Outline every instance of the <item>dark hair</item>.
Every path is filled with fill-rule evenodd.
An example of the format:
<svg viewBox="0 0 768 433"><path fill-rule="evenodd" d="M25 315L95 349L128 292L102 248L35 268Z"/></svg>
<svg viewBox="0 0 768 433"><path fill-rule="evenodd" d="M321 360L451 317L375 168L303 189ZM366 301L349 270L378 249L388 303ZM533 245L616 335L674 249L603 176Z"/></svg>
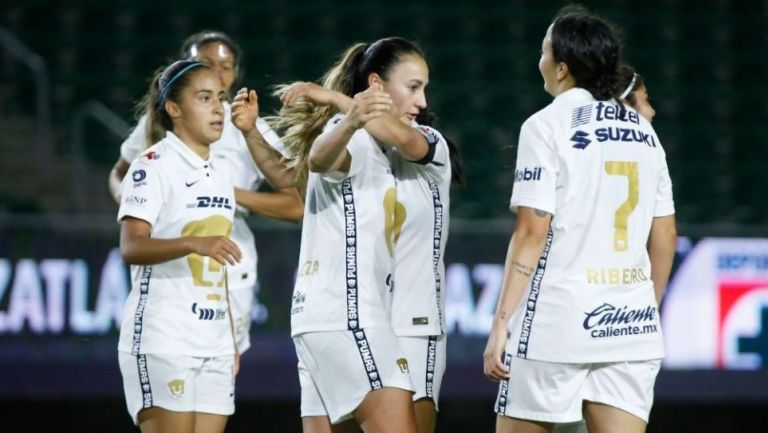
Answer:
<svg viewBox="0 0 768 433"><path fill-rule="evenodd" d="M451 184L458 186L465 186L463 175L463 166L458 149L454 142L447 136L443 133L443 137L447 143L451 165ZM421 110L415 121L419 124L432 127L435 124L437 117L435 113L427 110Z"/></svg>
<svg viewBox="0 0 768 433"><path fill-rule="evenodd" d="M351 88L346 89L349 93L345 92L348 96L352 96L368 88L368 76L372 73L376 73L386 80L390 70L393 66L399 62L401 58L407 55L417 55L422 58L425 58L423 51L416 43L400 37L388 37L377 41L367 46L359 55L359 61L347 66L353 67L356 63L358 66L349 72L353 72L351 83Z"/></svg>
<svg viewBox="0 0 768 433"><path fill-rule="evenodd" d="M618 71L620 79L620 95L626 93L625 100L633 107L635 107L637 103L635 92L645 86L644 78L631 66L625 64L620 66Z"/></svg>
<svg viewBox="0 0 768 433"><path fill-rule="evenodd" d="M416 43L400 37L387 37L371 44L357 43L346 50L337 62L323 77L323 86L351 97L368 88L368 76L372 73L376 73L386 80L391 68L407 55L414 54L424 59L423 52ZM290 106L283 106L277 116L270 119L273 128L283 133L283 141L290 166L295 168L297 175L297 182L303 189L308 171L308 155L312 144L330 118L339 111L335 106L318 106L310 101L303 100ZM277 95L281 95L289 85L278 86Z"/></svg>
<svg viewBox="0 0 768 433"><path fill-rule="evenodd" d="M617 97L622 90L619 83L618 69L621 57L621 44L613 26L604 20L590 13L584 8L580 6L569 5L561 9L552 22L551 40L554 59L567 65L570 74L574 79L576 86L586 89L598 100L605 100Z"/></svg>
<svg viewBox="0 0 768 433"><path fill-rule="evenodd" d="M220 31L208 30L204 30L189 36L183 43L181 49L180 58L185 59L193 59L197 54L203 45L213 42L219 42L227 46L233 53L235 64L235 79L232 85L233 89L239 83L242 77L241 58L242 60L242 50L235 40L225 33Z"/></svg>
<svg viewBox="0 0 768 433"><path fill-rule="evenodd" d="M139 104L139 108L145 112L147 118L145 138L148 145L154 144L165 136L165 132L173 129L173 121L165 109L165 101L169 100L178 102L182 91L191 81L195 70L209 67L204 63L193 60L178 60L163 68L157 70L152 81L148 92Z"/></svg>

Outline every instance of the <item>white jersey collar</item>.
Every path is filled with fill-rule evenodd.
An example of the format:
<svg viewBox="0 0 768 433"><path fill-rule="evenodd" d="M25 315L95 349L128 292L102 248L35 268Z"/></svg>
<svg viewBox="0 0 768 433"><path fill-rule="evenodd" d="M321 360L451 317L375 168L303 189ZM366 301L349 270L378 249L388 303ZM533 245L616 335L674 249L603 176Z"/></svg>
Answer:
<svg viewBox="0 0 768 433"><path fill-rule="evenodd" d="M198 169L203 168L207 168L209 165L212 166L210 157L208 161L203 159L180 140L180 138L170 131L166 131L166 138L171 148L175 150L182 158L185 161L192 167Z"/></svg>
<svg viewBox="0 0 768 433"><path fill-rule="evenodd" d="M560 94L554 99L553 103L570 102L593 102L596 100L591 93L587 90L583 88L575 87Z"/></svg>

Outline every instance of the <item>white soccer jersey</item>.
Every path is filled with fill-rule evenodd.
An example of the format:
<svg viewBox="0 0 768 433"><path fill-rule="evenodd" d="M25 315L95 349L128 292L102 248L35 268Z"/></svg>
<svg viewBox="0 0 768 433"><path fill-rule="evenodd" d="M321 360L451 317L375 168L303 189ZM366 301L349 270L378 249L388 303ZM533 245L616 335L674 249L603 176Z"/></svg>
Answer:
<svg viewBox="0 0 768 433"><path fill-rule="evenodd" d="M646 246L653 218L674 214L671 184L663 149L651 125L629 106L622 117L618 105L609 101L596 101L587 90L574 88L558 96L551 104L529 118L521 128L514 186L510 206L513 211L520 206L539 209L553 214L549 235L528 287L515 315L509 323L512 341L517 342L517 357L556 362L604 362L654 359L664 356L658 309L654 295L649 258Z"/></svg>
<svg viewBox="0 0 768 433"><path fill-rule="evenodd" d="M231 121L231 108L229 103L224 103L225 113L224 129L220 139L210 145L212 160L217 162L217 169L231 177L232 183L236 187L248 190L256 190L264 179L263 175L255 164L251 156L245 139L241 132ZM248 211L238 205L232 238L241 250L243 259L236 265L230 268L230 288L234 290L242 288L252 289L256 281L257 263L258 258L253 234L247 224ZM137 125L126 140L121 144L120 152L122 159L131 163L147 147L145 138L146 116L142 116ZM282 153L284 149L283 144L278 136L263 119L258 118L256 125L268 143Z"/></svg>
<svg viewBox="0 0 768 433"><path fill-rule="evenodd" d="M395 240L394 225L397 196L395 183L388 160L379 145L367 131L360 129L350 139L347 149L351 156L351 166L348 173L310 173L307 186L298 273L293 294L291 312L291 331L293 337L307 332L354 329L391 326L386 305L392 281L394 245ZM326 125L325 134L335 127L344 115L336 115Z"/></svg>
<svg viewBox="0 0 768 433"><path fill-rule="evenodd" d="M234 353L225 284L225 270L215 260L195 254L153 265L131 265L132 287L124 308L118 351L134 354L176 354L201 357L220 356ZM118 222L128 216L146 221L152 226L151 234L152 238L175 238L187 236L218 236L231 234L234 211L234 197L232 185L228 177L220 172L216 161L202 159L169 131L165 138L149 149L133 162L123 182L122 201L118 215Z"/></svg>
<svg viewBox="0 0 768 433"><path fill-rule="evenodd" d="M414 162L406 160L394 149L388 153L396 179L398 199L395 226L399 233L395 251L395 274L391 303L391 324L397 336L409 336L442 335L445 328L445 277L444 254L449 228L451 165L447 143L439 132L427 126L418 126L419 130L424 134L434 151L430 161Z"/></svg>

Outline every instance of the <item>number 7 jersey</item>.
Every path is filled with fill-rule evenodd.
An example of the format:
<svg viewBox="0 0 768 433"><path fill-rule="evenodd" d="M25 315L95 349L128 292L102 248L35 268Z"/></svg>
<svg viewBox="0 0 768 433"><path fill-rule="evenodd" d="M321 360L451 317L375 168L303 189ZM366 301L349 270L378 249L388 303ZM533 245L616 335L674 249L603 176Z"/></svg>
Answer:
<svg viewBox="0 0 768 433"><path fill-rule="evenodd" d="M663 354L662 335L646 246L653 218L674 214L671 182L663 149L650 123L628 106L623 109L613 101L596 101L587 90L575 88L559 95L551 104L529 118L521 128L510 209L514 211L520 206L543 210L553 215L547 240L528 287L509 326L517 357L556 362L609 362L661 358Z"/></svg>

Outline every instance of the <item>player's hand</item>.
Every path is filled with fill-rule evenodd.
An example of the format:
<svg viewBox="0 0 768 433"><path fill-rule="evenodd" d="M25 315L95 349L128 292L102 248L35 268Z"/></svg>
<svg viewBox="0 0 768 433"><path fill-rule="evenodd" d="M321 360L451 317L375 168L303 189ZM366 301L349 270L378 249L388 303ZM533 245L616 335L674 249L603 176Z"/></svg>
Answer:
<svg viewBox="0 0 768 433"><path fill-rule="evenodd" d="M193 237L192 248L194 252L202 256L210 257L220 264L223 265L227 264L234 265L240 261L242 257L242 253L236 244L226 236L210 236L206 237Z"/></svg>
<svg viewBox="0 0 768 433"><path fill-rule="evenodd" d="M358 129L364 127L366 123L381 116L390 111L392 104L392 100L388 93L384 92L379 85L375 84L364 91L359 93L354 96L352 105L345 120L351 124L353 128Z"/></svg>
<svg viewBox="0 0 768 433"><path fill-rule="evenodd" d="M505 327L494 325L489 336L485 350L483 354L484 373L486 377L495 382L498 382L509 378L509 372L503 361L505 355L504 351L507 340L507 331Z"/></svg>
<svg viewBox="0 0 768 433"><path fill-rule="evenodd" d="M236 351L234 361L234 374L236 375L239 373L241 361L241 356L240 352L236 348Z"/></svg>
<svg viewBox="0 0 768 433"><path fill-rule="evenodd" d="M331 105L333 102L334 91L331 90L312 82L296 82L293 83L285 89L281 96L281 101L284 106L291 106L293 105L302 99L308 100L317 105Z"/></svg>
<svg viewBox="0 0 768 433"><path fill-rule="evenodd" d="M258 96L256 91L244 87L237 92L231 106L232 111L231 115L233 124L245 134L249 132L255 127L259 114Z"/></svg>

